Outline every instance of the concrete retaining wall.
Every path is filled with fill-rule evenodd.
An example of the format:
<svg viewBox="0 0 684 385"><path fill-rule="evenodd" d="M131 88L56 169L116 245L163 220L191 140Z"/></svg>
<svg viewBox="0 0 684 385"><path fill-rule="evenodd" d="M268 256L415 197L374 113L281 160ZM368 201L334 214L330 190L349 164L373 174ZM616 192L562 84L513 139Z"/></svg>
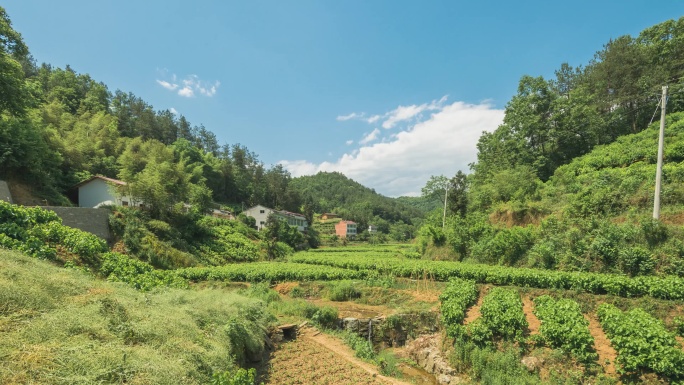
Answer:
<svg viewBox="0 0 684 385"><path fill-rule="evenodd" d="M104 239L108 242L112 242L112 235L109 228L109 216L111 212L106 209L87 208L75 207L43 206L42 208L53 211L62 219L63 225L82 230L98 236Z"/></svg>

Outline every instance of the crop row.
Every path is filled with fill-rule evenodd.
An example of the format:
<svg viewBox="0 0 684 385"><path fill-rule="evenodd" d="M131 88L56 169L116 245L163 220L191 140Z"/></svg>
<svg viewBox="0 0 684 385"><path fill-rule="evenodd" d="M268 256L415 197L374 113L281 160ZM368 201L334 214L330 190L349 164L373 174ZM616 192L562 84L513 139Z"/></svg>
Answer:
<svg viewBox="0 0 684 385"><path fill-rule="evenodd" d="M521 339L528 326L523 309L523 304L518 292L512 289L499 287L495 287L485 296L480 307L481 317L475 323L482 322L482 326L486 327L493 336L502 338L506 340ZM471 327L471 335L473 331L476 326Z"/></svg>
<svg viewBox="0 0 684 385"><path fill-rule="evenodd" d="M461 324L465 318L467 309L477 301L478 295L478 290L474 281L456 278L452 278L449 283L439 297L441 302L440 309L442 320L447 329L448 334L452 337L456 337L460 334L461 328Z"/></svg>
<svg viewBox="0 0 684 385"><path fill-rule="evenodd" d="M372 274L368 272L316 265L281 262L256 262L252 263L233 264L216 267L201 267L180 269L175 271L178 276L188 280L195 281L215 280L224 281L259 282L269 281L273 282L280 281L342 280L347 279L357 279L364 278Z"/></svg>
<svg viewBox="0 0 684 385"><path fill-rule="evenodd" d="M420 278L427 277L440 281L446 281L450 278L455 277L473 280L479 283L553 289L578 290L596 294L609 294L624 297L635 297L649 295L655 298L674 300L684 300L684 279L673 276L660 277L650 276L629 277L621 275L581 272L569 272L463 263L457 262L418 260L402 258L387 258L359 253L355 255L326 255L322 253L298 253L289 258L290 262L324 265L357 270L373 270L379 273L401 277Z"/></svg>
<svg viewBox="0 0 684 385"><path fill-rule="evenodd" d="M679 346L673 334L667 331L662 322L653 317L641 308L636 308L624 313L611 304L601 304L598 309L598 316L602 327L608 336L612 345L618 353L617 361L623 373L634 373L644 369L649 370L675 381L684 381L684 353Z"/></svg>
<svg viewBox="0 0 684 385"><path fill-rule="evenodd" d="M589 330L589 322L583 317L579 304L571 299L555 299L547 295L543 295L534 299L535 308L534 313L541 322L539 332L546 345L566 351L576 357L579 361L587 363L594 362L599 358L594 348L594 340Z"/></svg>

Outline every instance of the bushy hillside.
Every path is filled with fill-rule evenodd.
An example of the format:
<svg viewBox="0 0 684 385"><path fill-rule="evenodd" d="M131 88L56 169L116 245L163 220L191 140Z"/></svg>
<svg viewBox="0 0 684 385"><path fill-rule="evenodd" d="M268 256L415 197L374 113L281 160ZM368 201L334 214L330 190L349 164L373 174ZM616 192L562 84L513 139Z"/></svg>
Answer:
<svg viewBox="0 0 684 385"><path fill-rule="evenodd" d="M632 213L648 213L653 207L658 144L659 123L653 123L648 129L636 134L619 137L613 144L598 147L587 155L577 158L567 165L560 167L551 178L540 190L540 195L546 206L554 210L562 210L571 215L582 216L597 214L602 214L614 216ZM661 200L665 220L684 224L676 215L683 211L684 193L684 113L675 113L667 116L664 152L663 181Z"/></svg>
<svg viewBox="0 0 684 385"><path fill-rule="evenodd" d="M561 167L545 183L512 171L505 178L488 181L491 196L504 197L487 209L471 210L466 217L449 217L444 231L436 224L422 228L421 242L424 248L431 244L444 245L452 257L492 264L538 267L553 269L608 272L632 275L669 274L684 276L684 249L682 221L684 195L684 113L673 113L667 119L661 222L652 219L658 131L657 122L638 134L622 136L609 145L601 146Z"/></svg>

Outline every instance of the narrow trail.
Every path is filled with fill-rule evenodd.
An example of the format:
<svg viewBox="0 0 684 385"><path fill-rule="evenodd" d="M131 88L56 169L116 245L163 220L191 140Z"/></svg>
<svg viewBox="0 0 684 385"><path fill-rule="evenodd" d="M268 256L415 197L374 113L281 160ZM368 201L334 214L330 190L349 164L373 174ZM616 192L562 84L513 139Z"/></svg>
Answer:
<svg viewBox="0 0 684 385"><path fill-rule="evenodd" d="M599 358L598 362L603 367L606 374L612 376L616 376L616 368L614 362L617 357L617 353L604 332L595 314L588 315L584 314L585 319L589 320L589 329L592 336L594 338L595 346Z"/></svg>
<svg viewBox="0 0 684 385"><path fill-rule="evenodd" d="M353 350L343 342L336 338L320 332L313 328L308 328L301 329L299 338L303 338L307 340L315 342L334 353L341 358L350 363L364 370L379 382L383 384L398 385L412 385L412 384L393 378L384 376L379 373L378 368L371 364L363 361L355 357Z"/></svg>
<svg viewBox="0 0 684 385"><path fill-rule="evenodd" d="M481 316L480 309L484 297L490 288L486 286L481 288L478 299L475 305L471 307L466 311L466 315L464 319L464 325L471 323Z"/></svg>
<svg viewBox="0 0 684 385"><path fill-rule="evenodd" d="M534 308L534 304L530 297L523 296L522 299L523 305L523 309L526 319L528 323L529 334L532 335L538 334L541 324L539 320L533 312Z"/></svg>

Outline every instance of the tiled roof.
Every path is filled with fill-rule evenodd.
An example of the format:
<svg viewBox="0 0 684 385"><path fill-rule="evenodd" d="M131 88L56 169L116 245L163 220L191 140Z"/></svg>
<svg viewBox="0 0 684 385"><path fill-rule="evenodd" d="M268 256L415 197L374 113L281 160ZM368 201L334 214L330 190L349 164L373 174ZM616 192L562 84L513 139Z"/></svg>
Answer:
<svg viewBox="0 0 684 385"><path fill-rule="evenodd" d="M126 185L127 183L123 181L99 175L95 175L90 178L83 181L75 185L74 188L76 188L88 183L96 179L100 179L105 181L119 185Z"/></svg>

